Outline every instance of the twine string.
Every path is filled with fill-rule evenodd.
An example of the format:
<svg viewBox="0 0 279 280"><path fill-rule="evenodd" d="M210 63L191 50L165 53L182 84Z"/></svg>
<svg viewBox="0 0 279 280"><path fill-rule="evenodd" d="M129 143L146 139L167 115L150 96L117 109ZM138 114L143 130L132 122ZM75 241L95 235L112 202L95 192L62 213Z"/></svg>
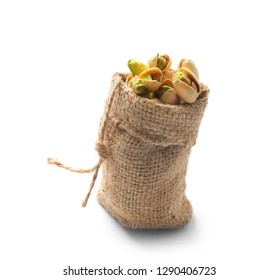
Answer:
<svg viewBox="0 0 279 280"><path fill-rule="evenodd" d="M82 207L86 207L88 200L90 196L96 180L98 175L99 168L100 168L104 160L103 158L99 158L99 160L97 164L93 167L89 169L78 169L68 166L67 166L53 158L48 158L47 160L48 164L55 165L61 168L63 168L72 172L81 173L92 173L94 172L92 180L90 184L89 189L85 198L83 202L82 203Z"/></svg>
<svg viewBox="0 0 279 280"><path fill-rule="evenodd" d="M98 175L99 168L100 168L104 160L105 159L100 158L96 166L95 167L95 171L91 182L89 188L88 192L83 202L82 203L82 207L86 207L87 203L89 199L93 188Z"/></svg>
<svg viewBox="0 0 279 280"><path fill-rule="evenodd" d="M48 158L47 160L48 164L53 165L55 165L61 168L63 168L72 172L81 173L81 174L84 173L91 173L95 171L97 165L89 169L80 169L74 168L70 166L67 166L60 162L55 159L51 158Z"/></svg>
<svg viewBox="0 0 279 280"><path fill-rule="evenodd" d="M106 103L105 110L101 123L100 128L99 135L99 139L96 144L96 149L99 155L99 160L97 164L91 168L87 169L79 169L68 166L52 158L47 159L48 164L55 165L61 168L63 168L72 172L81 173L93 173L93 177L91 182L86 196L82 203L82 207L86 207L87 203L89 199L96 180L98 175L98 172L103 162L109 157L109 153L106 145L104 140L105 136L106 125L108 121L111 108L115 94L119 93L120 87L120 79L118 76L117 80L113 80L110 91L110 95Z"/></svg>

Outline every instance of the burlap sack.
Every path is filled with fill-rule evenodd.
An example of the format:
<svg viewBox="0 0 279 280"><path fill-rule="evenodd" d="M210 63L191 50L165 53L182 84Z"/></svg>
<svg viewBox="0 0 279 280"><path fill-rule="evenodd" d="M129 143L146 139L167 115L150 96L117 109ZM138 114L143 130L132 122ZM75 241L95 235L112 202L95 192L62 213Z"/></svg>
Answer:
<svg viewBox="0 0 279 280"><path fill-rule="evenodd" d="M100 126L99 137L96 147L102 160L102 183L97 195L99 203L115 218L124 226L135 229L155 229L180 227L188 223L192 216L192 206L185 194L186 185L185 180L189 156L193 145L195 144L200 124L208 99L208 88L202 85L202 92L198 100L192 104L166 105L154 100L140 97L133 93L130 88L125 82L126 74L116 73L113 77L110 91Z"/></svg>

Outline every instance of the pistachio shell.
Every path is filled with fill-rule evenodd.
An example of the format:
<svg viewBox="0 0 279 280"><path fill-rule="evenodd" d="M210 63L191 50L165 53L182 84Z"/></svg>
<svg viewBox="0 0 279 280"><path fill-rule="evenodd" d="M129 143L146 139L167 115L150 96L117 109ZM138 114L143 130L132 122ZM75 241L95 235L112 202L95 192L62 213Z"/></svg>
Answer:
<svg viewBox="0 0 279 280"><path fill-rule="evenodd" d="M150 68L155 67L157 67L157 55L153 57L151 57L148 61L148 65Z"/></svg>
<svg viewBox="0 0 279 280"><path fill-rule="evenodd" d="M191 86L192 85L192 81L191 81L190 77L189 77L185 74L182 72L176 72L173 78L174 79L178 79L186 83Z"/></svg>
<svg viewBox="0 0 279 280"><path fill-rule="evenodd" d="M170 87L173 87L173 84L171 79L167 79L162 82L162 86L166 85Z"/></svg>
<svg viewBox="0 0 279 280"><path fill-rule="evenodd" d="M172 62L170 58L167 54L162 54L164 55L157 54L157 55L149 59L148 64L149 67L157 67L159 68L164 72L168 71L170 69L171 65ZM166 59L164 60L167 62L163 63L166 65L163 67L161 66L161 62L162 63L160 60L160 58ZM160 66L162 67L159 67Z"/></svg>
<svg viewBox="0 0 279 280"><path fill-rule="evenodd" d="M160 82L156 80L140 79L147 89L148 92L153 92L157 91L160 87L161 86L161 82Z"/></svg>
<svg viewBox="0 0 279 280"><path fill-rule="evenodd" d="M198 89L195 83L192 83L191 87L198 92Z"/></svg>
<svg viewBox="0 0 279 280"><path fill-rule="evenodd" d="M154 68L150 68L147 70L142 72L139 76L135 75L136 76L130 75L132 74L127 75L126 81L128 85L133 86L133 83L138 80L138 84L139 82L143 85L144 85L147 90L147 92L154 92L159 89L159 88L161 85L161 79L162 75L163 75L161 70L156 67ZM135 92L138 93L137 90L134 89Z"/></svg>
<svg viewBox="0 0 279 280"><path fill-rule="evenodd" d="M156 92L156 96L159 98L161 98L162 95L168 90L173 89L173 85L171 80L169 79L168 79L164 81L163 82L160 87Z"/></svg>
<svg viewBox="0 0 279 280"><path fill-rule="evenodd" d="M165 55L161 55L166 59L166 62L167 60L166 65L162 70L164 72L168 71L170 69L172 62L170 58L167 54L163 54Z"/></svg>
<svg viewBox="0 0 279 280"><path fill-rule="evenodd" d="M176 105L179 104L180 100L175 90L171 88L172 89L167 90L160 98L160 100L166 104Z"/></svg>
<svg viewBox="0 0 279 280"><path fill-rule="evenodd" d="M128 74L126 78L126 83L131 86L131 85L133 81L133 78L134 80L136 76L129 74Z"/></svg>
<svg viewBox="0 0 279 280"><path fill-rule="evenodd" d="M148 93L148 90L146 86L142 81L142 80L138 78L134 78L136 79L133 79L133 81L131 85L133 92L139 95L144 95Z"/></svg>
<svg viewBox="0 0 279 280"><path fill-rule="evenodd" d="M128 66L132 73L136 75L138 75L142 72L148 69L149 67L143 63L139 61L134 59L130 59L128 62Z"/></svg>
<svg viewBox="0 0 279 280"><path fill-rule="evenodd" d="M195 64L192 60L187 60L184 58L182 59L181 59L179 63L178 68L185 68L189 70L193 73L194 73L198 80L199 78L199 73Z"/></svg>
<svg viewBox="0 0 279 280"><path fill-rule="evenodd" d="M139 78L144 79L146 76L150 75L152 78L152 80L156 80L160 82L161 82L162 76L163 78L163 74L162 72L159 68L155 67L151 67L153 68L150 68L142 72L139 76Z"/></svg>
<svg viewBox="0 0 279 280"><path fill-rule="evenodd" d="M188 103L192 103L195 102L199 95L199 94L194 88L190 86L186 83L178 79L173 79L173 82L172 80L175 89L179 97L184 101Z"/></svg>
<svg viewBox="0 0 279 280"><path fill-rule="evenodd" d="M201 87L198 79L194 73L188 69L184 68L181 68L177 71L180 72L181 72L188 76L193 83L195 83L195 85L197 89L198 94L200 94L201 90Z"/></svg>
<svg viewBox="0 0 279 280"><path fill-rule="evenodd" d="M162 81L166 80L167 79L172 79L174 75L174 71L172 70L168 70L164 72L163 73Z"/></svg>

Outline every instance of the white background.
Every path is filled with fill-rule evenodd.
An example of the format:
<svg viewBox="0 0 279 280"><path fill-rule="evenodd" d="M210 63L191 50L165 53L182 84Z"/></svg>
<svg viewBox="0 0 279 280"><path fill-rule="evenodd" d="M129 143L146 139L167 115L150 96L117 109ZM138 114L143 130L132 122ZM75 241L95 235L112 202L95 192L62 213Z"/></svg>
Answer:
<svg viewBox="0 0 279 280"><path fill-rule="evenodd" d="M279 55L278 30L279 22L276 1L109 1L0 1L0 118L1 128L0 227L0 279L88 279L84 277L62 276L62 270L68 266L99 268L116 266L153 269L153 274L126 279L189 279L185 276L155 276L157 266L217 266L217 276L192 277L191 279L279 279L278 178L278 73ZM181 230L144 232L124 229L97 203L96 196L101 178L100 174L86 209L80 207L91 180L91 175L75 174L47 164L47 157L54 157L70 166L87 168L92 166L99 160L94 146L112 74L117 71L128 71L126 64L130 57L145 61L157 52L166 53L172 57L174 68L182 57L194 60L200 72L200 80L210 87L210 100L201 125L198 140L192 151L187 178L187 194L194 206L194 216L191 224Z"/></svg>

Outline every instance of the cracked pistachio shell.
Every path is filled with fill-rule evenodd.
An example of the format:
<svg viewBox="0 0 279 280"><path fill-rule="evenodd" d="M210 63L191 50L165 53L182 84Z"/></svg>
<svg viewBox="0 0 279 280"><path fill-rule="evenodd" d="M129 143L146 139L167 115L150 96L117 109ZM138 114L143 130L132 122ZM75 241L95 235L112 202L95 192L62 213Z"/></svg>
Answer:
<svg viewBox="0 0 279 280"><path fill-rule="evenodd" d="M160 100L166 104L176 105L179 104L180 100L175 90L174 89L170 89L164 93L161 97Z"/></svg>
<svg viewBox="0 0 279 280"><path fill-rule="evenodd" d="M142 80L138 78L134 78L136 79L133 79L132 86L131 84L132 90L133 92L139 95L144 95L148 93L148 90L146 86L142 81Z"/></svg>
<svg viewBox="0 0 279 280"><path fill-rule="evenodd" d="M133 74L138 75L142 72L148 69L149 67L149 66L139 61L134 59L130 59L127 64L128 64L128 66L130 70Z"/></svg>
<svg viewBox="0 0 279 280"><path fill-rule="evenodd" d="M155 67L157 67L157 55L153 57L148 60L148 65L150 68Z"/></svg>
<svg viewBox="0 0 279 280"><path fill-rule="evenodd" d="M147 89L148 92L154 92L158 90L160 88L161 84L161 83L156 80L140 79L143 84L144 84Z"/></svg>
<svg viewBox="0 0 279 280"><path fill-rule="evenodd" d="M172 62L170 58L167 54L162 54L164 55L157 54L157 55L149 59L148 64L149 67L157 67L163 71L164 72L168 71L170 69Z"/></svg>
<svg viewBox="0 0 279 280"><path fill-rule="evenodd" d="M184 58L180 60L178 67L178 69L181 68L185 68L191 71L197 78L198 80L199 78L199 73L195 64L192 60L187 60Z"/></svg>
<svg viewBox="0 0 279 280"><path fill-rule="evenodd" d="M194 86L197 90L198 94L200 94L201 90L201 88L199 80L196 76L191 70L185 68L181 68L177 70L179 71L177 72L181 72L186 75L190 78L191 82L195 84L195 86Z"/></svg>
<svg viewBox="0 0 279 280"><path fill-rule="evenodd" d="M176 89L171 88L164 93L163 94L160 98L160 100L166 104L176 105L180 103L180 99L178 95L175 90Z"/></svg>
<svg viewBox="0 0 279 280"><path fill-rule="evenodd" d="M162 86L167 85L165 86L173 87L173 84L171 79L167 79L163 81Z"/></svg>
<svg viewBox="0 0 279 280"><path fill-rule="evenodd" d="M139 76L139 77L144 85L145 85L149 93L150 92L154 92L158 90L160 88L161 84L161 80L163 75L162 71L158 68L156 67L152 67L154 68L150 68L147 70L142 72ZM152 79L146 78L144 77L150 77L150 75Z"/></svg>
<svg viewBox="0 0 279 280"><path fill-rule="evenodd" d="M138 76L136 76L129 74L128 74L126 78L126 83L130 86L132 86L132 84L136 78Z"/></svg>
<svg viewBox="0 0 279 280"><path fill-rule="evenodd" d="M150 75L152 79L152 80L156 80L160 82L161 82L162 76L163 78L163 73L160 69L156 67L151 67L153 68L150 68L142 72L139 76L139 78L145 79L144 78L149 75Z"/></svg>
<svg viewBox="0 0 279 280"><path fill-rule="evenodd" d="M173 80L176 79L178 79L186 83L191 86L192 85L192 81L191 80L187 75L182 72L176 72L173 78Z"/></svg>
<svg viewBox="0 0 279 280"><path fill-rule="evenodd" d="M199 95L199 94L194 88L190 86L186 83L179 79L173 79L173 84L178 96L180 97L180 99L188 103L191 103L195 102Z"/></svg>
<svg viewBox="0 0 279 280"><path fill-rule="evenodd" d="M162 84L162 87L167 86L168 88L163 94L161 93L159 98L163 103L167 104L176 105L180 103L180 100L178 95L177 94L177 93L173 87L173 84L171 80L170 79L166 79ZM164 92L164 89L163 90Z"/></svg>
<svg viewBox="0 0 279 280"><path fill-rule="evenodd" d="M172 70L168 70L164 72L163 73L162 81L169 79L172 79L174 75L174 71Z"/></svg>
<svg viewBox="0 0 279 280"><path fill-rule="evenodd" d="M172 80L168 79L164 81L162 82L164 83L162 83L160 88L156 91L156 96L160 99L163 94L168 90L171 88L174 88L172 82Z"/></svg>

